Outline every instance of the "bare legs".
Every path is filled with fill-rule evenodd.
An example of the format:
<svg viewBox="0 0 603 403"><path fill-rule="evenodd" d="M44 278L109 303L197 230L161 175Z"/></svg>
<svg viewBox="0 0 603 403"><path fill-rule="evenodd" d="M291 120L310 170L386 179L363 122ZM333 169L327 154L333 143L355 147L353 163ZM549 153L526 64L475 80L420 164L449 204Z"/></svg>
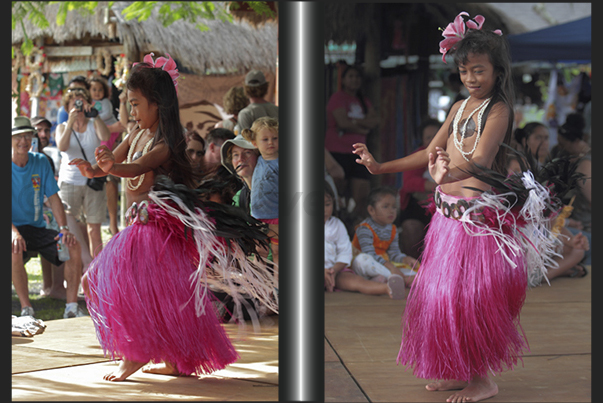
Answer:
<svg viewBox="0 0 603 403"><path fill-rule="evenodd" d="M437 381L426 385L426 389L432 391L460 390L454 393L447 398L446 402L458 403L465 402L475 402L490 398L498 393L498 387L492 380L487 377L474 376L470 382L450 380Z"/></svg>
<svg viewBox="0 0 603 403"><path fill-rule="evenodd" d="M349 291L358 292L369 295L379 295L388 294L388 288L386 283L371 281L353 273L347 272L339 272L336 277L335 282L338 289Z"/></svg>

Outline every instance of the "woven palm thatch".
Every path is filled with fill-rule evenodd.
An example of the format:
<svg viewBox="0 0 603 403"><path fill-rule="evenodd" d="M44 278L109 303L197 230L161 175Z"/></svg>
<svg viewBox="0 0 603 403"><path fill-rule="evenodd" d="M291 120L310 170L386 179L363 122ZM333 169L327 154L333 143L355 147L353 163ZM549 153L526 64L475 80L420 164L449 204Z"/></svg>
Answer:
<svg viewBox="0 0 603 403"><path fill-rule="evenodd" d="M115 33L124 46L126 54L130 60L137 61L146 53L155 52L157 56L168 53L178 61L179 66L197 74L206 74L210 72L245 72L251 69L274 72L276 68L277 48L277 23L268 21L255 27L245 21L234 20L232 23L219 20L198 20L210 29L201 32L194 24L179 20L165 28L157 18L157 11L146 21L139 22L135 19L127 21L120 13L130 2L115 2L112 9L117 20ZM108 27L104 22L104 14L100 4L97 12L91 15L82 15L78 12L69 12L65 24L59 27L56 23L57 5L48 5L46 9L46 17L50 24L49 28L41 29L33 26L28 20L24 21L28 36L33 40L40 37L52 38L55 44L85 42L95 38L107 41L112 37ZM20 44L23 40L23 32L18 25L12 36L12 44Z"/></svg>

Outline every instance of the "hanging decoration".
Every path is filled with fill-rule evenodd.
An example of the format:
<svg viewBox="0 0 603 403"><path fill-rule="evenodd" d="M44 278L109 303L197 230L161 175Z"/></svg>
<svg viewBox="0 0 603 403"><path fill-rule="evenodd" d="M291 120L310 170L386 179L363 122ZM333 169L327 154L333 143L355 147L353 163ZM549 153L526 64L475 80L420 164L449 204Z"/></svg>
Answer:
<svg viewBox="0 0 603 403"><path fill-rule="evenodd" d="M46 55L43 50L43 47L34 47L31 52L25 59L26 67L32 72L35 70L41 70L43 65L46 60Z"/></svg>
<svg viewBox="0 0 603 403"><path fill-rule="evenodd" d="M15 56L14 61L12 65L12 73L18 73L19 69L24 66L23 65L23 55L20 49L16 48L14 52Z"/></svg>
<svg viewBox="0 0 603 403"><path fill-rule="evenodd" d="M126 56L122 52L116 59L114 63L115 73L115 78L113 82L116 88L122 90L127 80L129 72L129 62Z"/></svg>
<svg viewBox="0 0 603 403"><path fill-rule="evenodd" d="M110 52L105 48L98 50L96 55L96 59L97 71L103 76L107 76L110 74L112 67L112 56Z"/></svg>
<svg viewBox="0 0 603 403"><path fill-rule="evenodd" d="M26 90L30 96L30 97L35 98L40 97L44 87L43 84L44 80L39 70L35 70L29 74L27 83Z"/></svg>
<svg viewBox="0 0 603 403"><path fill-rule="evenodd" d="M25 65L29 71L29 75L27 81L27 85L25 89L32 99L40 97L44 87L43 85L44 81L41 71L45 61L46 61L46 55L43 50L43 47L34 47L29 55L25 57Z"/></svg>

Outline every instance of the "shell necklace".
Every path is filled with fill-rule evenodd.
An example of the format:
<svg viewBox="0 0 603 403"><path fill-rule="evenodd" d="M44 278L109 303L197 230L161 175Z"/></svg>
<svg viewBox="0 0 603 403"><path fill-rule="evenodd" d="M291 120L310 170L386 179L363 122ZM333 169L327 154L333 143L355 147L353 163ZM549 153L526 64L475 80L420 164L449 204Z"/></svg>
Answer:
<svg viewBox="0 0 603 403"><path fill-rule="evenodd" d="M134 139L128 151L126 162L130 163L145 154L149 149L154 139L153 136L145 145L142 152L133 153L137 143L141 137L143 133L148 131L148 129L144 130L140 130L136 137ZM132 178L127 179L127 188L132 191L136 191L142 184L145 178L145 174L144 173L139 176ZM138 177L138 181L135 185L134 182Z"/></svg>
<svg viewBox="0 0 603 403"><path fill-rule="evenodd" d="M459 134L459 122L464 112L467 103L471 97L468 97L462 104L455 117L453 123L453 135L454 143L457 149L466 161L469 161L468 155L471 155L475 151L481 136L482 118L483 114L491 99L491 97L487 99L479 106L474 110L471 113L467 118ZM465 136L468 123L477 111L477 133L473 147L471 151L465 152L463 149Z"/></svg>

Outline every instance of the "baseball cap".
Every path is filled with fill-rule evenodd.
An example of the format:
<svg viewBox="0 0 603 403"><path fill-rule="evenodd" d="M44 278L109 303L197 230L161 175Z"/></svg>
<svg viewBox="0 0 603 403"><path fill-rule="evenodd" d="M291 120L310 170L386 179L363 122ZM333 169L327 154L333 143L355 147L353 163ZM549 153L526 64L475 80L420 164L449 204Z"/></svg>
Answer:
<svg viewBox="0 0 603 403"><path fill-rule="evenodd" d="M250 70L252 71L248 72L245 78L245 85L252 87L260 86L261 85L267 83L266 79L264 75L261 71L257 70Z"/></svg>
<svg viewBox="0 0 603 403"><path fill-rule="evenodd" d="M52 127L52 123L49 120L42 116L36 116L31 119L31 123L34 127L35 126L41 123L45 123L50 127Z"/></svg>

